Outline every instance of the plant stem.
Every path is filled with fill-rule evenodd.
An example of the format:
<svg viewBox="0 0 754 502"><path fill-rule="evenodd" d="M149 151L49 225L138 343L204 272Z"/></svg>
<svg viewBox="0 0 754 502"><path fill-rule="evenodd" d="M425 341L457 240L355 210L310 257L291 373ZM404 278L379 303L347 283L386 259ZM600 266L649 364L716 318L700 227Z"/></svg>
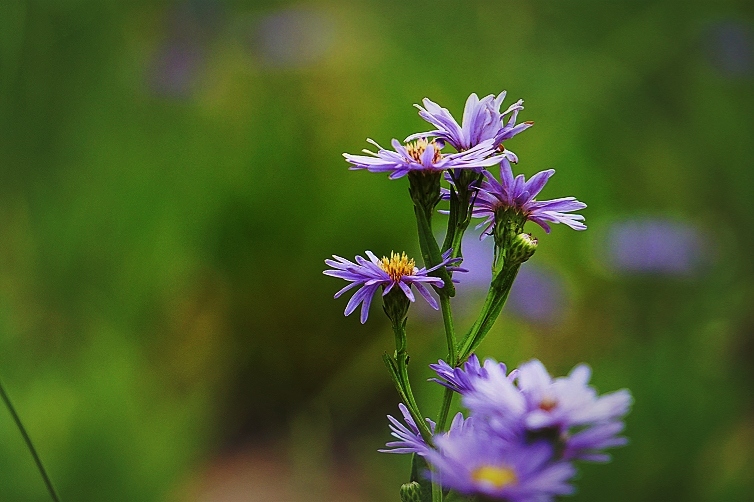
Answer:
<svg viewBox="0 0 754 502"><path fill-rule="evenodd" d="M507 300L512 286L519 270L520 264L516 264L511 266L503 267L502 271L496 276L490 289L481 312L471 329L464 338L461 343L457 364L464 362L482 341L495 322Z"/></svg>
<svg viewBox="0 0 754 502"><path fill-rule="evenodd" d="M454 367L456 365L457 355L456 341L453 323L452 312L450 302L450 298L441 294L440 299L441 306L448 350L448 364Z"/></svg>
<svg viewBox="0 0 754 502"><path fill-rule="evenodd" d="M454 393L451 389L445 388L444 390L442 406L439 414L436 427L438 431L444 431L448 416Z"/></svg>
<svg viewBox="0 0 754 502"><path fill-rule="evenodd" d="M8 409L28 448L44 481L50 496L54 502L59 502L60 500L39 456L27 432L8 395L5 390L1 380L0 381L0 396Z"/></svg>
<svg viewBox="0 0 754 502"><path fill-rule="evenodd" d="M442 502L443 498L442 486L438 476L437 472L432 472L432 502Z"/></svg>

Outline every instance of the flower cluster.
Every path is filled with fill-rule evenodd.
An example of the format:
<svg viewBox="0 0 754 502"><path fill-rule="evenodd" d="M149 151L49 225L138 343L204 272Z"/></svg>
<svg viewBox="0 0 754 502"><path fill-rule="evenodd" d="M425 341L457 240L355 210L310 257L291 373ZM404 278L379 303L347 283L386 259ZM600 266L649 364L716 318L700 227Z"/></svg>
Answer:
<svg viewBox="0 0 754 502"><path fill-rule="evenodd" d="M431 446L421 438L412 419L404 413L408 429L391 416L394 434L402 441L387 443L388 451L399 453L415 453L425 457L447 488L466 494L478 494L514 502L550 500L555 496L571 493L573 489L569 483L576 472L572 460L603 462L610 460L604 449L625 445L627 440L619 435L624 426L622 420L632 404L631 394L625 389L599 396L589 382L591 371L585 364L575 367L568 376L553 379L539 360L531 360L508 374L505 365L488 358L482 366L476 356L472 356L463 368L452 368L442 360L430 367L438 374L435 381L460 394L464 405L469 411L469 418L465 419L459 414L448 432L434 434Z"/></svg>
<svg viewBox="0 0 754 502"><path fill-rule="evenodd" d="M549 233L551 224L561 223L575 230L585 230L584 216L576 213L587 206L574 197L536 200L555 170L543 170L526 179L522 174L514 175L512 167L520 159L503 144L534 125L532 121L517 122L524 103L520 99L503 110L504 91L498 95L468 96L460 123L444 108L427 98L416 108L433 129L408 136L403 142L393 139L389 150L368 138L378 151L363 150L365 155L343 154L351 169L389 174L389 179L407 178L424 266L420 268L405 253L379 258L370 251L352 261L334 255L323 274L349 282L334 297L358 287L346 305L345 316L361 305L361 323L366 322L374 295L381 289L383 307L395 336L395 352L383 354L383 360L400 397L402 420L388 415L392 440L382 452L414 454L411 480L400 487L401 502L443 502L449 490L483 500L498 499L513 502L545 502L574 491L575 461L606 462L610 457L604 450L625 444L623 419L633 402L627 389L600 396L589 383L591 372L587 365L576 366L568 376L553 379L539 360L532 360L509 372L506 365L489 358L482 364L474 353L500 315L522 264L534 256L539 241L523 229L529 220ZM441 304L448 358L429 366L437 375L432 380L446 388L437 423L424 417L411 388L408 367L407 314L417 291L435 311ZM462 339L456 339L451 308L456 272L461 272L463 238L472 218L481 218L482 236L493 235L492 281L480 313ZM432 222L440 200L448 201L447 231L443 243L437 243ZM452 396L459 396L467 414L458 413L446 428ZM431 478L431 491L418 474ZM499 165L499 177L491 172Z"/></svg>

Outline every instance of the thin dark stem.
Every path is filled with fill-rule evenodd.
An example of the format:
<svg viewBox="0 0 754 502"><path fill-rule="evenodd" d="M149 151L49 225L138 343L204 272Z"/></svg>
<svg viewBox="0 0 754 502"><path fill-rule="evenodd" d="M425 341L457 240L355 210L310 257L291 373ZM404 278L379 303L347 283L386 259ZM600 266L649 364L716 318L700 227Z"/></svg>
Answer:
<svg viewBox="0 0 754 502"><path fill-rule="evenodd" d="M39 456L27 432L8 395L5 390L1 380L0 381L0 396L8 409L28 448L44 481L50 496L54 502L61 502Z"/></svg>

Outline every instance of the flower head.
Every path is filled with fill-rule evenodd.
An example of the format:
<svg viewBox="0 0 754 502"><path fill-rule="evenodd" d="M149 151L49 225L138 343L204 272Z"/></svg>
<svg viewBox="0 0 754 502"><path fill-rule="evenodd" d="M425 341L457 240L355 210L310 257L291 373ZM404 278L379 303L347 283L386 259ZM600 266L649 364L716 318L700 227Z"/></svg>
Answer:
<svg viewBox="0 0 754 502"><path fill-rule="evenodd" d="M526 181L524 175L519 175L514 178L510 164L506 158L501 163L501 178L499 182L490 172L485 172L485 179L482 183L478 192L473 211L474 217L481 217L486 219L478 226L485 226L485 234L495 223L496 214L501 210L512 210L520 217L534 222L541 226L547 233L551 232L548 223L562 223L575 230L585 230L584 217L578 214L567 214L573 211L582 209L587 206L573 197L567 197L544 201L538 201L534 199L544 187L550 177L554 174L556 170L551 169L539 172Z"/></svg>
<svg viewBox="0 0 754 502"><path fill-rule="evenodd" d="M462 368L458 367L452 367L443 360L439 360L437 364L430 364L429 367L437 373L438 377L430 380L462 394L473 390L476 379L487 379L491 366L497 366L499 371L505 374L507 370L505 363L499 363L490 358L486 360L482 366L476 354L472 354ZM518 371L514 370L507 376L511 381L515 378Z"/></svg>
<svg viewBox="0 0 754 502"><path fill-rule="evenodd" d="M477 494L513 502L536 501L551 501L554 496L570 494L574 491L569 482L576 472L570 463L553 461L553 448L545 442L537 442L532 444L507 442L482 426L478 428L475 424L434 438L437 449L430 450L424 457L438 473L443 486L467 495Z"/></svg>
<svg viewBox="0 0 754 502"><path fill-rule="evenodd" d="M444 142L440 140L428 140L422 136L403 145L393 138L391 144L394 150L385 149L371 139L366 140L378 148L376 153L366 149L362 151L370 156L360 155L343 154L345 158L352 165L351 170L366 169L372 172L391 172L389 179L397 179L413 171L438 173L448 169L482 169L499 163L503 156L495 155L496 151L492 140L485 141L466 151L445 155L441 151L444 146Z"/></svg>
<svg viewBox="0 0 754 502"><path fill-rule="evenodd" d="M506 96L505 90L496 97L490 94L480 100L476 93L471 93L466 102L461 126L454 118L450 112L427 98L422 101L425 106L415 105L419 110L419 115L437 129L414 135L408 137L407 141L415 138L431 136L443 140L459 151L468 150L483 142L491 140L493 148L499 148L503 142L532 126L534 122L524 122L516 125L517 114L523 109L523 100L519 100L503 112L499 111ZM518 162L516 156L508 150L503 149L504 155L514 162Z"/></svg>
<svg viewBox="0 0 754 502"><path fill-rule="evenodd" d="M386 443L386 449L377 450L384 453L414 453L424 457L431 449L422 437L418 427L407 408L403 403L399 403L399 409L404 419L405 425L391 415L387 415L390 425L391 435L399 440ZM431 419L426 419L430 430L433 434L436 424Z"/></svg>
<svg viewBox="0 0 754 502"><path fill-rule="evenodd" d="M357 255L354 263L344 258L333 255L334 260L328 259L324 262L333 269L324 270L325 275L341 278L351 283L335 294L335 299L354 287L361 286L359 290L350 298L345 310L345 316L349 315L361 304L361 324L366 322L370 305L374 294L379 288L383 288L382 297L386 295L397 286L409 301L414 302L415 297L411 289L412 285L436 311L439 305L429 291L427 285L441 288L445 285L442 279L428 275L432 272L447 265L449 271L462 270L450 265L460 262L458 258L450 259L450 250L443 255L443 262L429 269L416 267L413 259L409 259L405 253L401 254L392 253L390 258L384 257L380 259L370 251L366 251L369 260Z"/></svg>
<svg viewBox="0 0 754 502"><path fill-rule="evenodd" d="M552 379L542 363L536 359L519 366L517 381L518 386L526 399L527 411L524 420L526 427L533 430L544 428L555 427L564 432L574 427L599 424L622 418L629 410L632 400L630 393L625 389L599 396L594 388L588 384L591 374L590 368L583 364L576 366L568 376Z"/></svg>
<svg viewBox="0 0 754 502"><path fill-rule="evenodd" d="M632 403L631 394L625 389L599 396L594 388L588 384L591 372L587 365L577 365L568 376L553 379L539 360L533 360L520 366L513 381L495 366L491 366L485 379L477 379L473 387L463 394L463 403L477 419L481 419L500 435L509 438L529 435L549 437L561 444L564 450L564 457L596 461L603 461L610 458L599 450L625 444L625 439L616 435L622 431L622 418L629 410Z"/></svg>

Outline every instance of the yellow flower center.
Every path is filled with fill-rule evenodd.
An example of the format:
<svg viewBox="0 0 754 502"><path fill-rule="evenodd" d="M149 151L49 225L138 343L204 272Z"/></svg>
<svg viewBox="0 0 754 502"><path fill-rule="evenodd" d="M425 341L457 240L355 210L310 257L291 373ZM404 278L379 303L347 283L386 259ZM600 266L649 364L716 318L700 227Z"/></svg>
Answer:
<svg viewBox="0 0 754 502"><path fill-rule="evenodd" d="M406 143L405 147L410 157L418 162L421 162L421 156L430 145L434 148L433 163L437 163L441 158L440 147L433 141L429 142L425 139L421 138L411 142Z"/></svg>
<svg viewBox="0 0 754 502"><path fill-rule="evenodd" d="M500 489L510 485L516 484L517 480L515 472L510 468L503 466L482 466L472 471L471 476L474 481L487 483L496 489Z"/></svg>
<svg viewBox="0 0 754 502"><path fill-rule="evenodd" d="M395 282L399 281L402 276L408 275L412 275L416 269L414 260L409 258L405 253L400 254L391 252L390 258L383 257L380 263L380 266L391 278Z"/></svg>

